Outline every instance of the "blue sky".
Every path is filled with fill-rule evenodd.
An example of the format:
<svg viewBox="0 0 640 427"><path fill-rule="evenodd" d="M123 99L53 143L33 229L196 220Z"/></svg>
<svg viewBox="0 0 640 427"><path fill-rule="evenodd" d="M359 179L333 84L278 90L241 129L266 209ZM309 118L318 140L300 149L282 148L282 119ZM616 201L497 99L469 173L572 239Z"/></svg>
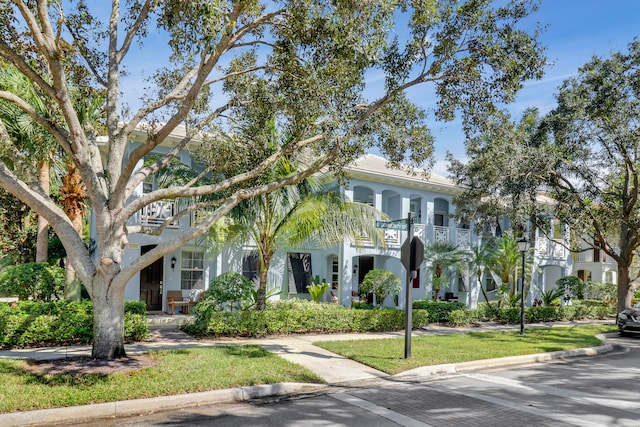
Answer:
<svg viewBox="0 0 640 427"><path fill-rule="evenodd" d="M548 67L542 80L526 82L515 102L507 107L516 120L527 107L537 107L542 114L551 110L555 105L554 95L563 81L576 73L578 69L594 56L609 57L612 52L625 50L633 38L640 35L640 0L542 0L539 10L529 18L527 23L532 29L537 21L548 28L540 37L541 43L547 47L546 54L552 64ZM464 158L464 136L459 122L442 123L431 120L428 124L436 138L435 149L435 164L433 172L443 176L447 175L444 158L448 150L458 158ZM132 56L136 59L129 63L130 75L122 80L122 90L130 96L125 97L134 105L139 104L134 100L140 93L144 93L146 84L142 80L142 75L152 72L160 64L166 61L168 53L157 49L146 49ZM410 97L427 108L435 102L432 91L423 91ZM92 7L103 9L107 5L95 0ZM151 37L158 37L157 31L150 29Z"/></svg>
<svg viewBox="0 0 640 427"><path fill-rule="evenodd" d="M514 103L507 107L515 118L520 118L520 113L529 107L536 107L544 114L555 107L555 93L564 80L576 74L579 68L591 60L593 56L608 58L612 52L625 51L634 37L640 36L640 0L543 0L538 11L531 17L530 21L548 25L546 32L541 35L540 40L547 48L546 55L553 64L548 68L542 80L527 82ZM464 136L458 123L432 123L431 128L436 140L436 164L432 172L445 176L447 175L444 157L448 150L458 158L464 158Z"/></svg>

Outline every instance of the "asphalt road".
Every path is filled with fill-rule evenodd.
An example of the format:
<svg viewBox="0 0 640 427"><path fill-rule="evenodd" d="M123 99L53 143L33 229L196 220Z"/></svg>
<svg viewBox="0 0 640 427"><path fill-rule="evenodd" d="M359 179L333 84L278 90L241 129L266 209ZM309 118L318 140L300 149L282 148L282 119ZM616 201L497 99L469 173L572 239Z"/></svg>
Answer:
<svg viewBox="0 0 640 427"><path fill-rule="evenodd" d="M617 346L614 351L600 356L562 362L523 366L424 379L415 378L408 382L397 383L389 380L338 388L332 393L288 399L254 401L249 403L206 406L168 413L156 413L143 416L97 421L76 426L230 426L367 426L492 426L640 426L640 338L622 338L612 335L608 341Z"/></svg>

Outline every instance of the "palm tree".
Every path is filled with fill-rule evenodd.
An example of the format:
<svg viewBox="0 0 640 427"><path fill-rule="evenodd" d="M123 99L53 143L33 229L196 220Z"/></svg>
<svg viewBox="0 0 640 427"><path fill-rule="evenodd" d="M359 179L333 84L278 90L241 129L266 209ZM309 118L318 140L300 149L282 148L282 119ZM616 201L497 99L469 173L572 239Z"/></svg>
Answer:
<svg viewBox="0 0 640 427"><path fill-rule="evenodd" d="M437 301L440 297L440 292L442 288L444 279L449 278L449 273L457 269L458 265L463 263L465 258L466 253L455 245L448 242L433 242L425 246L425 260L431 263L433 295L433 299Z"/></svg>
<svg viewBox="0 0 640 427"><path fill-rule="evenodd" d="M484 239L482 243L471 248L467 255L467 261L469 270L475 281L475 287L481 291L485 300L491 309L491 306L488 297L484 288L482 285L482 276L486 270L491 268L494 258L495 245L492 240L488 240ZM470 306L473 308L477 302L477 298L472 297Z"/></svg>
<svg viewBox="0 0 640 427"><path fill-rule="evenodd" d="M510 283L510 291L513 296L517 293L517 286L518 266L520 265L521 255L518 249L517 240L514 236L507 234L502 237L497 243L497 246L495 250L492 263L494 271L498 274L501 279L503 284Z"/></svg>
<svg viewBox="0 0 640 427"><path fill-rule="evenodd" d="M49 194L52 180L59 182L63 175L60 188L61 206L73 224L78 234L82 236L86 196L83 184L78 171L68 157L62 152L56 153L54 149L57 145L52 135L38 124L25 112L7 103L0 103L0 119L9 137L28 154L28 160L22 159L15 163L20 165L19 172L25 174L31 174L34 167L36 171L36 177L44 194ZM27 101L42 117L54 119L55 113L49 111L47 102L34 88L29 79L13 67L4 64L0 77L0 88L15 93ZM78 116L89 137L95 136L95 129L99 127L98 120L105 98L99 93L87 94L85 88L76 88L72 95L77 98ZM35 262L44 262L48 261L48 222L39 214ZM81 286L71 265L68 261L65 266L66 273L65 296L66 300L79 300ZM35 158L35 165L26 163Z"/></svg>
<svg viewBox="0 0 640 427"><path fill-rule="evenodd" d="M323 190L324 179L311 177L297 185L288 187L244 201L231 211L228 217L228 237L237 242L256 244L259 257L259 279L257 309L262 311L266 306L267 274L271 261L277 250L284 248L309 246L319 248L325 248L341 242L347 238L357 243L365 236L377 244L384 242L382 231L375 227L375 221L385 215L371 206L346 200L336 192ZM280 164L275 172L283 177L295 169L293 162L285 160Z"/></svg>
<svg viewBox="0 0 640 427"><path fill-rule="evenodd" d="M29 154L29 160L35 159L35 163L27 165L25 161L16 161L16 171L20 174L32 174L35 168L35 178L39 184L43 193L49 196L50 186L50 163L55 142L52 135L46 131L25 112L8 103L2 102L0 106L0 119L7 137L14 141L15 145ZM24 99L43 117L48 118L52 116L48 109L48 105L36 91L30 80L14 67L7 64L2 64L2 72L0 72L0 89L14 93ZM48 222L42 216L38 215L35 262L48 262ZM13 158L14 161L19 159L12 153L3 153Z"/></svg>

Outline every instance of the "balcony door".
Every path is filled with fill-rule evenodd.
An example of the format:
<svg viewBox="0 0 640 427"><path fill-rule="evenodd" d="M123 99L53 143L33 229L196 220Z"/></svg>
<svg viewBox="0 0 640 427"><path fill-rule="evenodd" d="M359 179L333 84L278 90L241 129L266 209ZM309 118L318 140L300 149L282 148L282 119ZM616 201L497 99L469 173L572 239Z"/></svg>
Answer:
<svg viewBox="0 0 640 427"><path fill-rule="evenodd" d="M162 311L163 273L163 258L160 258L140 272L140 301L144 301L146 303L147 311ZM153 249L155 245L141 246L141 256Z"/></svg>

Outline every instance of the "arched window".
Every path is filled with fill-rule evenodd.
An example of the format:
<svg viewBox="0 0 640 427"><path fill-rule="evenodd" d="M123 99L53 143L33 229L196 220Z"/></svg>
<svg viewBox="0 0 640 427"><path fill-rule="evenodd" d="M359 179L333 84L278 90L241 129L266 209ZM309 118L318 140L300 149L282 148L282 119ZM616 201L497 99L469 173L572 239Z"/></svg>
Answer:
<svg viewBox="0 0 640 427"><path fill-rule="evenodd" d="M402 219L402 201L400 196L397 192L390 190L386 190L382 192L382 211L386 213L392 220Z"/></svg>
<svg viewBox="0 0 640 427"><path fill-rule="evenodd" d="M374 206L374 202L373 191L367 187L361 186L355 186L353 192L353 201L369 205L370 206Z"/></svg>

